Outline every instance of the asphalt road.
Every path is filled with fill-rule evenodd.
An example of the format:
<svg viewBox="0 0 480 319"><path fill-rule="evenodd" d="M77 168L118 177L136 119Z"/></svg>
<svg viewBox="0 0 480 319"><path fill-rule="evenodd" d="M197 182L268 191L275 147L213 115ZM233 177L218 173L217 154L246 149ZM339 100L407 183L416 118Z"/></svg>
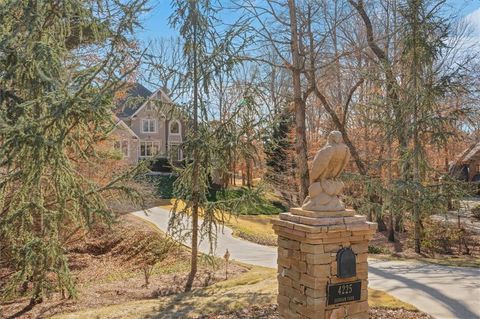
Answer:
<svg viewBox="0 0 480 319"><path fill-rule="evenodd" d="M388 261L369 259L369 287L387 292L397 298L413 305L422 311L429 314L438 319L480 319L480 269L476 268L453 267L406 261ZM225 226L218 234L215 255L223 256L226 250L229 250L231 259L246 263L267 267L276 268L277 249L252 243L232 236L232 230ZM158 207L150 209L147 213L143 211L131 213L153 223L166 233L168 227L169 211L164 209ZM210 245L205 241L201 241L199 248L201 252L209 253ZM183 242L188 245L188 237ZM184 221L186 227L189 221Z"/></svg>

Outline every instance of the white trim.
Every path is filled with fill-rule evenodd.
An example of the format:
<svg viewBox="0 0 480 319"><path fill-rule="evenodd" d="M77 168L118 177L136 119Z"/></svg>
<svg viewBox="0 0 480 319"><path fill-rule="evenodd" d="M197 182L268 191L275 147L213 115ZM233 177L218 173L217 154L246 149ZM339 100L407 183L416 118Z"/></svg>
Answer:
<svg viewBox="0 0 480 319"><path fill-rule="evenodd" d="M147 158L151 158L157 156L155 155L161 154L161 141L148 141L142 140L144 141L139 141L138 148L138 152L139 158L143 159ZM142 143L151 143L152 147L156 144L157 146L157 153L150 155L142 155L141 149Z"/></svg>
<svg viewBox="0 0 480 319"><path fill-rule="evenodd" d="M179 147L181 144L182 143L174 142L169 142L168 144L167 157L170 157L171 155L170 153L172 149L172 147L176 147L179 155L179 159L177 160L182 161L183 159L183 150Z"/></svg>
<svg viewBox="0 0 480 319"><path fill-rule="evenodd" d="M141 133L147 134L150 133L156 133L158 132L157 125L157 119L153 118L141 118L140 129ZM145 131L144 128L144 121L153 121L153 131ZM148 124L149 129L150 128L150 124Z"/></svg>
<svg viewBox="0 0 480 319"><path fill-rule="evenodd" d="M120 120L115 124L115 128L116 127L120 125L124 127L123 128L127 130L133 137L139 139L138 135L122 120ZM113 133L113 130L112 131Z"/></svg>
<svg viewBox="0 0 480 319"><path fill-rule="evenodd" d="M114 149L115 147L115 143L120 143L120 147L119 151L121 152L122 156L122 158L129 158L130 156L130 141L127 139L116 139L114 142ZM127 148L127 153L126 156L123 152L123 142L126 142Z"/></svg>
<svg viewBox="0 0 480 319"><path fill-rule="evenodd" d="M178 120L170 120L169 123L168 129L168 133L169 135L173 135L178 136L176 135L181 135L182 130L182 126L180 121ZM171 126L173 122L174 124L174 122L178 123L178 129L179 127L178 133L172 133L171 130Z"/></svg>
<svg viewBox="0 0 480 319"><path fill-rule="evenodd" d="M150 95L147 99L133 114L128 117L131 118L132 118L138 114L153 98L155 96L156 96L158 92L164 100L165 98L165 103L170 104L175 104L173 102L167 94L160 88L159 88Z"/></svg>

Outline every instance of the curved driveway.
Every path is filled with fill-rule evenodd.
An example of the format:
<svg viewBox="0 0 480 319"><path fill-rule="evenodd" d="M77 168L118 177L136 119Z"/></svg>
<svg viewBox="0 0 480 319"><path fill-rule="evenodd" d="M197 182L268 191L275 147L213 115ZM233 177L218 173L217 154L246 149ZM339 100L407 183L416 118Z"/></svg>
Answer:
<svg viewBox="0 0 480 319"><path fill-rule="evenodd" d="M388 261L369 259L369 287L385 291L397 298L413 305L422 311L440 319L480 319L480 269L475 268L452 267L435 265L417 262L403 261ZM223 256L227 248L230 253L231 259L246 263L267 267L276 268L277 248L264 246L233 237L231 228L224 227L222 232L218 232L217 245L214 255ZM153 223L166 233L168 227L169 211L163 208L155 207L146 212L140 211L131 213ZM199 248L202 253L209 253L209 242L201 242ZM188 238L183 242L188 246Z"/></svg>

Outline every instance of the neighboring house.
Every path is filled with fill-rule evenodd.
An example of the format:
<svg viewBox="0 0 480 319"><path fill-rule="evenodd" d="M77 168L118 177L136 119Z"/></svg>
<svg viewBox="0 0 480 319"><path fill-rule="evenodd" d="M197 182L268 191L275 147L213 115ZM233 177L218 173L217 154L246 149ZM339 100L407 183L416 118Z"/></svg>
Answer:
<svg viewBox="0 0 480 319"><path fill-rule="evenodd" d="M472 144L457 156L450 164L450 174L461 180L466 181L480 182L480 142L478 143Z"/></svg>
<svg viewBox="0 0 480 319"><path fill-rule="evenodd" d="M152 92L139 83L131 84L126 92L126 96L117 102L117 108L115 112L117 123L112 135L113 145L115 149L121 151L124 157L129 164L134 164L143 159L149 159L155 157L170 157L174 160L183 160L183 155L178 146L184 141L185 129L184 121L180 119L180 112L176 112L174 104L164 91L160 89Z"/></svg>

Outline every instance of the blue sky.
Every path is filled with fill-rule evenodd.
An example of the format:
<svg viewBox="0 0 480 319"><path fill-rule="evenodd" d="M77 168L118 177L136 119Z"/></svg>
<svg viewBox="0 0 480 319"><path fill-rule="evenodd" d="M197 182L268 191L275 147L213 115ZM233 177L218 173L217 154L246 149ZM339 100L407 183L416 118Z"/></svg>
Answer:
<svg viewBox="0 0 480 319"><path fill-rule="evenodd" d="M137 35L141 42L148 42L155 39L162 38L167 38L171 36L174 36L178 33L170 27L168 23L168 19L172 12L170 0L158 0L154 1L150 0L148 4L151 9L150 11L143 15L142 19L143 25L143 30L138 30Z"/></svg>
<svg viewBox="0 0 480 319"><path fill-rule="evenodd" d="M142 16L143 29L137 31L137 35L140 41L145 44L152 40L160 38L166 38L177 35L177 32L170 27L168 23L168 17L172 14L171 4L171 0L150 0L149 3L150 11ZM459 15L467 18L475 28L475 35L480 39L480 0L449 0L448 3L452 8L451 10Z"/></svg>

